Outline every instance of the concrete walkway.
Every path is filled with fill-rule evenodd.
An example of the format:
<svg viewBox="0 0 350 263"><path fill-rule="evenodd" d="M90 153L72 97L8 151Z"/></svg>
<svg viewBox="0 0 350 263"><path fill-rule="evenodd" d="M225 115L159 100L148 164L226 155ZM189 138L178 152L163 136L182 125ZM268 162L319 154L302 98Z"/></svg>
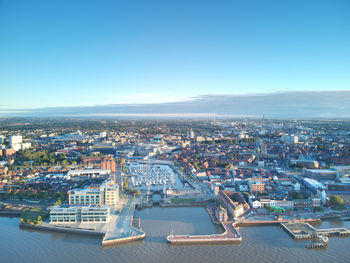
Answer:
<svg viewBox="0 0 350 263"><path fill-rule="evenodd" d="M123 242L124 241L139 239L145 236L144 232L132 227L132 221L135 207L133 198L129 198L123 210L119 216L113 222L109 222L106 230L106 234L102 242L102 245L106 245Z"/></svg>

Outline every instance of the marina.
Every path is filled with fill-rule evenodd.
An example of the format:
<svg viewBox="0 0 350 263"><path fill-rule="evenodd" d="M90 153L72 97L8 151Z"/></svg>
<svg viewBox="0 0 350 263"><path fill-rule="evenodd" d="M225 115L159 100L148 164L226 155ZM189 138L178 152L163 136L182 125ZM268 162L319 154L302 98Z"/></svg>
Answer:
<svg viewBox="0 0 350 263"><path fill-rule="evenodd" d="M161 190L166 191L166 189L170 188L174 190L178 190L191 189L188 185L182 182L178 174L174 172L174 171L168 163L145 161L131 162L127 163L126 168L126 173L130 179L131 183L134 188L142 191L146 191L150 189L155 190Z"/></svg>

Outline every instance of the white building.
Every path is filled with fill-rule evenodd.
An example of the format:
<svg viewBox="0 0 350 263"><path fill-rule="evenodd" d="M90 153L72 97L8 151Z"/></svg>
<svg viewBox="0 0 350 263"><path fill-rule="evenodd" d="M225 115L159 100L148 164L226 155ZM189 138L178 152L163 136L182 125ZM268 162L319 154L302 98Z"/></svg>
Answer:
<svg viewBox="0 0 350 263"><path fill-rule="evenodd" d="M113 206L118 204L119 198L119 186L111 181L107 181L102 184L98 187L94 188L80 189L74 189L67 192L69 205L111 205Z"/></svg>
<svg viewBox="0 0 350 263"><path fill-rule="evenodd" d="M292 208L293 210L294 206L294 201L292 200L270 200L270 201L269 205L272 206L276 206L284 208Z"/></svg>
<svg viewBox="0 0 350 263"><path fill-rule="evenodd" d="M31 147L31 143L22 143L21 145L21 149L24 150L29 149Z"/></svg>
<svg viewBox="0 0 350 263"><path fill-rule="evenodd" d="M83 170L72 170L67 173L68 180L78 180L76 181L82 180L94 178L107 178L108 176L111 172L109 169L87 169Z"/></svg>
<svg viewBox="0 0 350 263"><path fill-rule="evenodd" d="M298 143L298 136L294 135L290 135L286 134L281 136L281 141L287 144L294 144Z"/></svg>
<svg viewBox="0 0 350 263"><path fill-rule="evenodd" d="M99 189L74 189L67 192L69 205L101 205L102 203L101 193Z"/></svg>
<svg viewBox="0 0 350 263"><path fill-rule="evenodd" d="M18 135L16 136L10 136L9 139L9 144L10 148L14 149L16 151L23 150L27 149L31 147L31 143L23 143L23 139L22 136Z"/></svg>
<svg viewBox="0 0 350 263"><path fill-rule="evenodd" d="M195 135L193 130L191 127L190 131L187 132L187 138L192 139L194 139Z"/></svg>
<svg viewBox="0 0 350 263"><path fill-rule="evenodd" d="M10 147L15 151L17 152L18 151L21 149L22 149L22 145L20 144L12 144Z"/></svg>
<svg viewBox="0 0 350 263"><path fill-rule="evenodd" d="M14 136L10 136L9 139L9 144L12 148L12 145L16 144L20 144L22 143L22 139L23 139L21 135L18 135Z"/></svg>
<svg viewBox="0 0 350 263"><path fill-rule="evenodd" d="M51 208L50 215L50 222L53 223L79 223L77 222L86 223L105 223L109 221L110 217L110 210L109 206L89 205L91 206L77 206L63 207L55 206Z"/></svg>
<svg viewBox="0 0 350 263"><path fill-rule="evenodd" d="M251 200L250 203L251 206L255 209L263 207L262 203L258 200Z"/></svg>

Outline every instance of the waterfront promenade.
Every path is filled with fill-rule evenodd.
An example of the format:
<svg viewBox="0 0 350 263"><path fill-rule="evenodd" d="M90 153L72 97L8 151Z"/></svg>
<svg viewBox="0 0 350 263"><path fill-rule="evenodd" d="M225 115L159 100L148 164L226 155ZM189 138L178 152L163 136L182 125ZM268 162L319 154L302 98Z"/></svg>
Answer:
<svg viewBox="0 0 350 263"><path fill-rule="evenodd" d="M102 245L105 246L136 240L141 239L145 237L145 233L142 231L133 227L132 223L135 207L133 198L129 198L124 208L118 218L113 218L113 221L108 223L107 226L106 233L102 241Z"/></svg>

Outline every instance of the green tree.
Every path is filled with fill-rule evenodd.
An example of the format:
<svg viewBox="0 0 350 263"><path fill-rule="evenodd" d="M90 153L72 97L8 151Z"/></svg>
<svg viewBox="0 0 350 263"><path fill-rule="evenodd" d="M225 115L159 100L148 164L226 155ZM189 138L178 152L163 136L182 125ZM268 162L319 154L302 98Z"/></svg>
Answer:
<svg viewBox="0 0 350 263"><path fill-rule="evenodd" d="M337 195L333 195L330 199L330 205L336 208L342 209L344 205L343 199L339 196Z"/></svg>

